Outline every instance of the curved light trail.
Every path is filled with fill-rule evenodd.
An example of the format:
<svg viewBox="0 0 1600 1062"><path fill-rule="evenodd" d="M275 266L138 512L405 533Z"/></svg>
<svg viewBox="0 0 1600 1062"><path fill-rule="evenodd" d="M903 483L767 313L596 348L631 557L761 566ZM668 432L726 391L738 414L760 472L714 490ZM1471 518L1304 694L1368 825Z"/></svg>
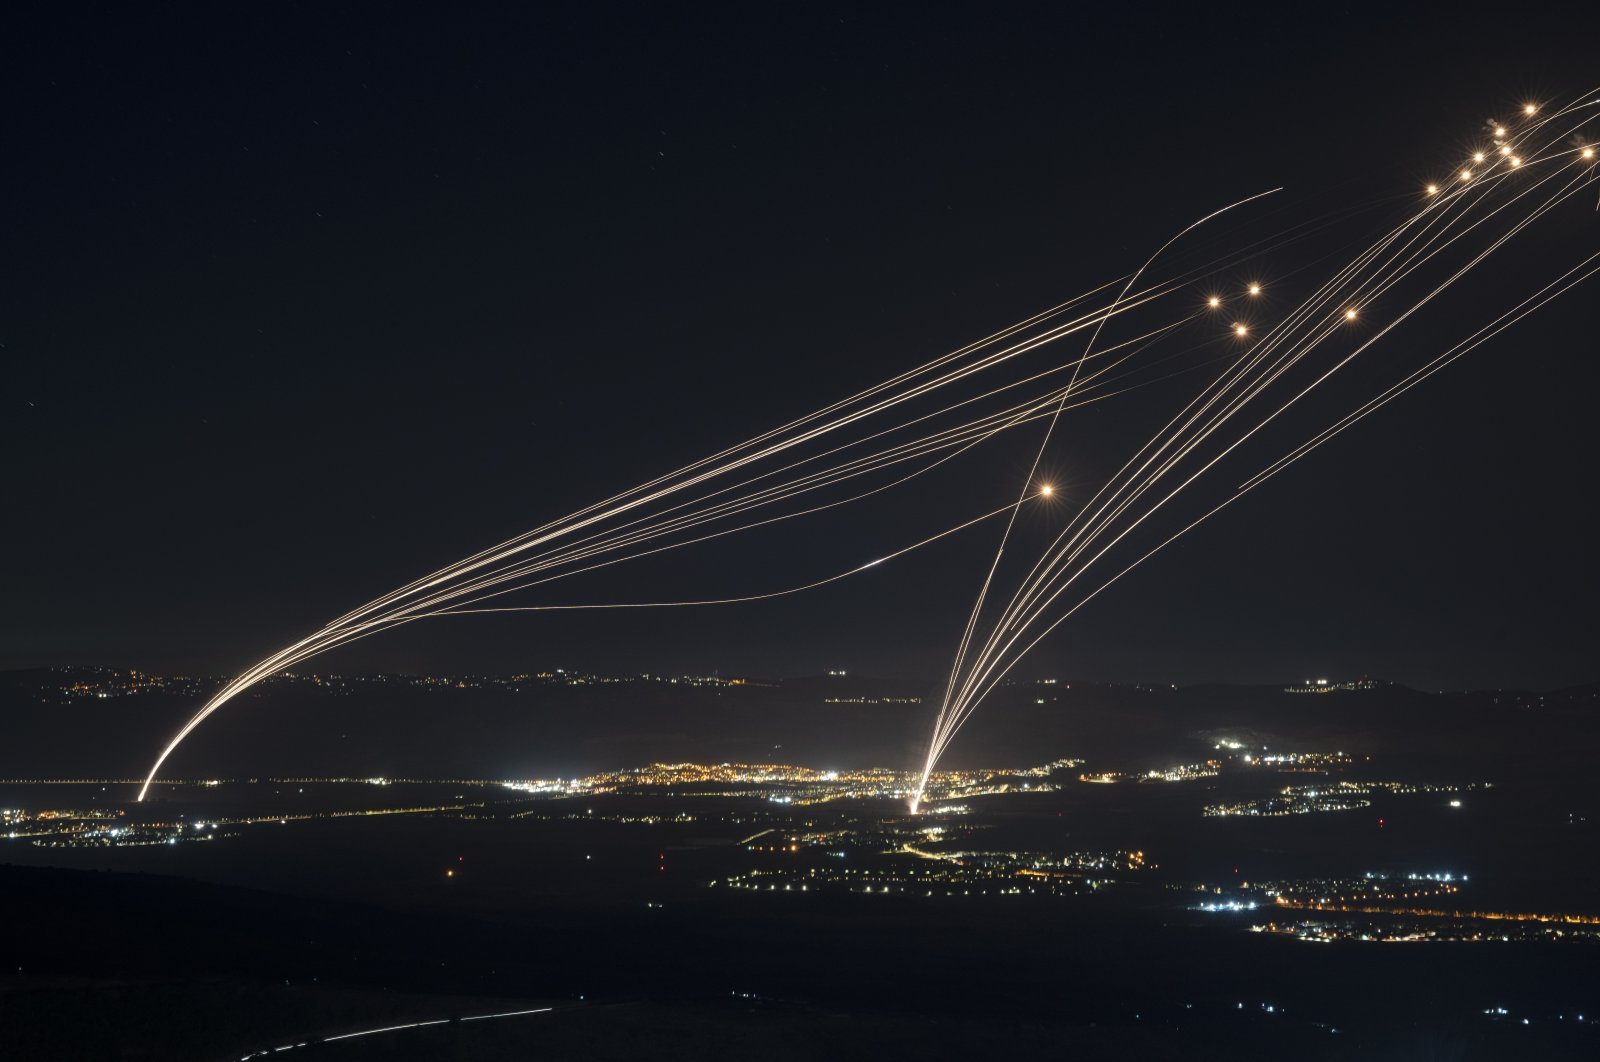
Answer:
<svg viewBox="0 0 1600 1062"><path fill-rule="evenodd" d="M735 605L797 594L847 579L1004 514L1005 527L957 643L911 810L918 811L928 776L974 710L1040 641L1094 597L1174 540L1463 355L1593 274L1592 258L1568 271L1443 354L1382 384L1376 393L1253 469L1235 473L1230 465L1312 394L1476 267L1596 181L1594 150L1575 138L1596 118L1596 100L1526 115L1494 139L1500 150L1417 193L1418 204L1376 239L1359 241L1324 268L1328 254L1303 261L1277 277L1331 267L1326 279L1273 322L1259 312L1227 319L1225 308L1265 304L1264 279L1254 279L1232 299L1220 294L1244 264L1346 223L1370 204L1324 215L1196 265L1154 267L1186 233L1272 191L1251 196L1189 224L1134 271L790 422L459 560L355 608L250 666L218 690L160 749L137 796L143 801L162 767L191 733L235 697L266 678L326 652L417 620L485 613ZM863 564L776 590L662 601L521 603L504 599L598 570L829 512L850 512L981 451L986 444L1042 420L1045 429L1012 504L1000 505ZM1196 370L1211 374L1096 490L1054 489L1039 472L1065 412L1160 385L1159 395ZM1049 501L1040 511L1062 514L1053 538L1005 593L996 594L1023 504ZM1175 504L1193 504L1201 514L1164 539L1153 521ZM1235 488L1220 498L1195 495L1222 475L1225 468ZM1229 353L1190 364L1198 352L1221 344ZM1085 343L1070 357L1058 353L1063 340ZM1110 328L1132 337L1101 345ZM1140 544L1139 534L1155 536L1153 549Z"/></svg>
<svg viewBox="0 0 1600 1062"><path fill-rule="evenodd" d="M1501 159L1462 177L1458 187L1442 194L1436 184L1425 190L1423 207L1372 244L1246 348L1239 358L1150 438L1078 511L1040 556L986 628L987 635L969 656L970 632L963 634L910 808L917 813L929 778L944 751L980 704L1033 648L1092 598L1184 534L1431 375L1595 273L1588 258L1476 332L1239 482L1234 492L1086 593L1075 585L1145 523L1390 332L1551 211L1595 184L1594 155L1578 132L1594 119L1595 100L1587 99L1542 118L1529 118L1507 143ZM1330 352L1334 337L1368 321L1365 309L1400 295L1401 281L1425 278L1432 269L1440 272L1423 293L1347 353ZM1265 408L1265 415L1241 432L1225 431L1236 417L1252 408ZM1488 239L1480 248L1465 244L1473 236ZM1258 297L1262 288L1253 282L1246 297ZM1241 323L1235 330L1246 339L1252 330ZM1178 481L1169 489L1160 484L1170 477Z"/></svg>

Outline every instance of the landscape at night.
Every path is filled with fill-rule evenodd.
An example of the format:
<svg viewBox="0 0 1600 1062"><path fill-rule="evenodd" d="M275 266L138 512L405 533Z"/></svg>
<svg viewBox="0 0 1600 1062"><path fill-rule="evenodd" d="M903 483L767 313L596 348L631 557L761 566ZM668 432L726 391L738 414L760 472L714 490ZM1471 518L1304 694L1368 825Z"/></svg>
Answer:
<svg viewBox="0 0 1600 1062"><path fill-rule="evenodd" d="M953 1059L1009 1054L1080 1058L1573 1059L1600 1055L1600 706L1593 462L1600 104L1591 18L1524 12L1513 36L1423 10L1227 16L1187 9L608 6L334 9L293 5L193 13L129 6L12 12L5 313L9 581L0 626L0 1056L23 1059Z"/></svg>

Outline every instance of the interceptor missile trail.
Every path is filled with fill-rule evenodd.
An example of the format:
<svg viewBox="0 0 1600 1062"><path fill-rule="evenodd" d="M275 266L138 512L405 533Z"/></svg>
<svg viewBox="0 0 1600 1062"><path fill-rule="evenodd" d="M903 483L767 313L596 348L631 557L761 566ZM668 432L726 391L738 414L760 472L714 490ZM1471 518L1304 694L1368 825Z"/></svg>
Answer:
<svg viewBox="0 0 1600 1062"><path fill-rule="evenodd" d="M912 813L919 811L927 781L945 750L981 702L1041 640L1089 601L1154 554L1382 406L1600 270L1592 255L1468 337L1241 481L1232 493L1084 594L1074 585L1147 521L1371 347L1544 216L1594 184L1597 172L1580 131L1595 120L1596 101L1588 98L1541 119L1531 117L1502 150L1502 162L1461 170L1462 186L1442 195L1439 184L1428 185L1418 210L1359 254L1275 325L1250 342L1235 362L1171 419L1084 503L1024 576L969 656L973 627L989 586L987 579L960 643L933 731L919 784L909 801ZM1334 337L1370 316L1356 309L1402 299L1402 282L1430 277L1425 294L1398 310L1348 352L1332 351ZM1260 406L1266 414L1240 434L1230 429L1235 416ZM1537 167L1543 175L1523 184L1522 174ZM1260 297L1262 285L1252 281L1245 297ZM1242 339L1252 332L1242 321L1234 329ZM1170 476L1178 480L1171 489L1157 485ZM1216 310L1221 299L1213 294L1206 304ZM1508 136L1505 128L1495 127L1496 140Z"/></svg>
<svg viewBox="0 0 1600 1062"><path fill-rule="evenodd" d="M1001 535L999 544L971 611L952 666L942 703L948 704L965 661L975 625L984 608L987 595L1015 524L1015 511ZM1179 239L1200 225L1237 207L1282 190L1278 188L1232 203L1201 218L1187 226L1167 241L1139 267L1123 286L1113 304L1126 296L1130 288L1160 255ZM1046 424L1046 428L1028 473L1024 494L1031 488L1064 406L1066 391ZM1082 366L1091 355L1105 323L1103 318L1091 334L1082 355L1075 361L1068 389L1075 383ZM917 811L921 793L932 768L932 756L925 767L921 783L911 805L912 814ZM1041 489L1041 493L1050 494L1054 491L1048 486ZM1253 288L1252 294L1258 293L1259 288ZM1218 301L1214 298L1209 301L1213 305Z"/></svg>
<svg viewBox="0 0 1600 1062"><path fill-rule="evenodd" d="M865 500L925 473L1016 426L1030 422L1059 406L1099 400L1139 384L1123 370L1129 360L1175 334L1194 315L1186 310L1149 328L1142 338L1103 353L1105 365L1063 386L1063 366L1040 362L1037 353L1063 337L1076 335L1109 317L1171 301L1183 291L1182 281L1166 280L1114 305L1094 306L1090 292L798 420L465 559L363 605L251 666L215 694L163 747L138 794L142 801L161 766L191 732L231 699L267 677L324 652L418 619L457 614L490 598L595 569Z"/></svg>
<svg viewBox="0 0 1600 1062"><path fill-rule="evenodd" d="M1269 274L1255 260L1344 227L1366 205L1334 211L1197 262L1167 265L1175 236L1138 269L780 426L450 564L349 611L251 665L221 688L164 744L137 795L140 800L182 741L228 702L264 679L326 652L419 620L480 613L734 605L805 592L853 577L1004 513L1006 527L962 632L933 730L914 809L940 756L984 698L1049 631L1154 551L1138 552L1136 533L1156 534L1154 519L1220 475L1209 475L1319 387L1506 244L1595 181L1594 151L1578 138L1595 116L1595 102L1544 108L1495 129L1494 144L1449 163L1400 221L1376 237ZM824 578L789 575L785 589L627 602L524 603L506 598L630 561L641 561L790 521L871 506L900 487L982 455L986 444L1042 420L1044 437L1011 505L980 500L976 516ZM1138 392L1163 394L1199 371L1205 383L1097 489L1042 482L1041 463L1064 413ZM1473 338L1407 375L1402 367L1370 399L1235 478L1235 494L1206 502L1206 518L1590 274L1569 272ZM1001 561L1024 503L1045 500L1065 520L1025 576L1000 595ZM1292 274L1317 268L1338 261L1318 287L1275 320L1268 318ZM1408 293L1408 284L1432 285L1420 298ZM1066 356L1060 344L1082 340L1084 347ZM1108 331L1128 332L1127 338L1102 342ZM1099 565L1118 573L1101 580Z"/></svg>

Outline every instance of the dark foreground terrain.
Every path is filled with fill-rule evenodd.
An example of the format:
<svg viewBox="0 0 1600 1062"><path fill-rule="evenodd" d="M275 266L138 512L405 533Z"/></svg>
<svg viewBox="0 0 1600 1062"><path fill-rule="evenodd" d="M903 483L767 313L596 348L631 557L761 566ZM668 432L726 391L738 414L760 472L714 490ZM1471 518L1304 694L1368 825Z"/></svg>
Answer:
<svg viewBox="0 0 1600 1062"><path fill-rule="evenodd" d="M309 1046L291 1054L340 1059L661 1058L668 1059L968 1057L993 1051L1165 1058L1587 1058L1600 1049L1600 1031L1576 1018L1596 1000L1595 947L1581 943L1311 945L1217 929L1157 924L1114 907L1088 910L1045 900L1012 906L924 905L899 897L806 896L775 906L761 896L668 904L531 906L521 917L332 902L154 876L6 866L0 869L0 898L8 923L0 1006L9 1058L223 1059L327 1036L397 1024L552 1006L551 1012L498 1021L447 1024Z"/></svg>
<svg viewBox="0 0 1600 1062"><path fill-rule="evenodd" d="M27 768L18 744L0 798L9 825L0 841L0 1058L13 1059L422 1059L965 1059L1011 1055L1087 1058L1571 1059L1600 1057L1600 829L1587 744L1596 693L1429 695L1387 687L1321 696L1260 689L1016 688L993 715L1029 720L1025 747L978 728L964 754L993 767L1049 769L972 775L972 792L914 820L890 796L829 796L831 782L753 782L700 768L630 783L624 770L711 745L733 758L833 769L888 762L922 710L915 688L824 681L768 687L417 690L388 680L345 692L283 687L214 725L231 735L234 761L135 805L126 772L66 782ZM160 728L194 699L189 691L122 693L102 675L79 693L37 675L11 677L7 726L63 766L90 727L103 758ZM448 782L290 778L354 750L358 777L396 767L437 779L485 753L506 763ZM542 792L494 782L533 760L568 782ZM438 744L385 738L396 720L427 720ZM204 740L185 763L213 764ZM579 771L618 771L580 784Z"/></svg>

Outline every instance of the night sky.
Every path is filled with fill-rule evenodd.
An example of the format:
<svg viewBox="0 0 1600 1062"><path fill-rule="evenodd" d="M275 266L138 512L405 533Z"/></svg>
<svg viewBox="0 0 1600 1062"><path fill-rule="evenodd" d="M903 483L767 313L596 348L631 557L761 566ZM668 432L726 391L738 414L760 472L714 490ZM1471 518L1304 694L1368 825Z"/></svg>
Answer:
<svg viewBox="0 0 1600 1062"><path fill-rule="evenodd" d="M1173 231L1219 205L1277 185L1322 204L1415 192L1491 116L1524 99L1569 98L1596 85L1595 26L1514 12L1515 26L1328 6L1262 16L1222 9L1088 19L1066 4L1037 13L923 4L866 15L850 6L627 8L543 5L489 14L273 5L171 12L77 5L5 16L5 224L0 319L8 572L0 625L0 668L75 663L225 673L414 576L864 387L1133 268ZM1590 286L1551 307L1348 434L1130 577L1063 627L1025 668L1092 680L1265 681L1368 674L1427 687L1556 686L1596 679L1595 290ZM836 589L748 608L631 616L461 618L419 625L319 660L317 670L513 671L541 667L806 675L837 666L880 675L931 676L945 668L994 540L978 532ZM763 590L828 570L798 531L641 573L668 590ZM833 544L852 556L913 532L873 520ZM1567 237L1593 244L1600 214L1566 210ZM592 585L600 597L657 592L618 574ZM1404 339L1443 347L1467 330L1434 324Z"/></svg>

